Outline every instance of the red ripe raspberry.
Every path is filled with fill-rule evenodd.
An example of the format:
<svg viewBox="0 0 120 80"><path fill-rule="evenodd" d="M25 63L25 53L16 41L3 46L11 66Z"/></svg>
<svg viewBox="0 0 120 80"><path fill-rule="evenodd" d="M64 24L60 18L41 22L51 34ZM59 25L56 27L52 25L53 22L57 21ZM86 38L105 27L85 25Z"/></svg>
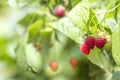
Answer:
<svg viewBox="0 0 120 80"><path fill-rule="evenodd" d="M86 55L88 55L90 53L90 49L86 44L82 44L80 47L80 50Z"/></svg>
<svg viewBox="0 0 120 80"><path fill-rule="evenodd" d="M71 58L70 61L71 66L74 68L78 65L78 60L74 58Z"/></svg>
<svg viewBox="0 0 120 80"><path fill-rule="evenodd" d="M85 44L91 49L93 49L95 45L95 38L90 36L85 39Z"/></svg>
<svg viewBox="0 0 120 80"><path fill-rule="evenodd" d="M104 47L105 43L106 43L104 39L100 38L96 38L95 40L95 44L97 48L102 49Z"/></svg>
<svg viewBox="0 0 120 80"><path fill-rule="evenodd" d="M58 68L59 64L55 61L51 61L49 64L49 65L51 69L51 70L55 72Z"/></svg>
<svg viewBox="0 0 120 80"><path fill-rule="evenodd" d="M59 17L63 17L65 14L65 8L62 6L57 6L56 8L55 6L54 13L55 15Z"/></svg>

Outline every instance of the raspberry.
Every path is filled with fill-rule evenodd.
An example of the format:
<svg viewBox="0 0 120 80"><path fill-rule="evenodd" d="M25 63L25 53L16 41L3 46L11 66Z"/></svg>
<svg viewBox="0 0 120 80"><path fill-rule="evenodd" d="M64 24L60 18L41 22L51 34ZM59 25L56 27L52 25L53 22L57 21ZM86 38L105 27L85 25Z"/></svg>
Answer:
<svg viewBox="0 0 120 80"><path fill-rule="evenodd" d="M51 61L49 64L49 65L51 69L51 70L55 72L58 68L59 64L55 61Z"/></svg>
<svg viewBox="0 0 120 80"><path fill-rule="evenodd" d="M78 65L78 60L74 58L71 58L70 61L71 66L74 68Z"/></svg>
<svg viewBox="0 0 120 80"><path fill-rule="evenodd" d="M97 48L102 49L104 47L105 43L106 43L104 39L100 38L96 38L95 40L95 44Z"/></svg>
<svg viewBox="0 0 120 80"><path fill-rule="evenodd" d="M63 17L65 14L65 10L63 6L57 6L56 8L55 6L54 13L55 15L59 17Z"/></svg>
<svg viewBox="0 0 120 80"><path fill-rule="evenodd" d="M90 36L85 39L85 44L91 49L93 49L95 45L95 38Z"/></svg>
<svg viewBox="0 0 120 80"><path fill-rule="evenodd" d="M88 55L90 53L90 49L86 44L82 44L80 47L81 52L82 52L86 55Z"/></svg>

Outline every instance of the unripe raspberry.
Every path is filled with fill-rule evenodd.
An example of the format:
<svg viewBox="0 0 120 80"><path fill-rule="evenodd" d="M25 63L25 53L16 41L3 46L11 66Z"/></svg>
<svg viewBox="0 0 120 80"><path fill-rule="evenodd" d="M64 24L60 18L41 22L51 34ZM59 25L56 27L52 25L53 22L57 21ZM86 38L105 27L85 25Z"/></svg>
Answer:
<svg viewBox="0 0 120 80"><path fill-rule="evenodd" d="M105 39L106 38L106 34L103 32L99 32L98 35L99 38Z"/></svg>
<svg viewBox="0 0 120 80"><path fill-rule="evenodd" d="M80 44L80 48L81 52L82 52L86 55L88 55L90 53L90 49L89 48L86 44L82 44L81 46Z"/></svg>
<svg viewBox="0 0 120 80"><path fill-rule="evenodd" d="M74 58L71 58L70 61L71 66L74 68L78 65L78 60Z"/></svg>
<svg viewBox="0 0 120 80"><path fill-rule="evenodd" d="M65 8L62 6L57 6L56 8L55 6L54 13L55 15L59 17L63 17L65 14Z"/></svg>
<svg viewBox="0 0 120 80"><path fill-rule="evenodd" d="M49 63L49 68L50 66L51 70L55 72L57 70L59 65L58 62L54 61L52 61Z"/></svg>
<svg viewBox="0 0 120 80"><path fill-rule="evenodd" d="M110 35L106 35L106 42L110 42L111 38Z"/></svg>
<svg viewBox="0 0 120 80"><path fill-rule="evenodd" d="M97 48L102 49L104 47L105 43L106 43L104 39L100 38L96 38L95 40L95 44Z"/></svg>
<svg viewBox="0 0 120 80"><path fill-rule="evenodd" d="M90 36L85 39L85 44L91 49L93 49L95 45L95 38Z"/></svg>

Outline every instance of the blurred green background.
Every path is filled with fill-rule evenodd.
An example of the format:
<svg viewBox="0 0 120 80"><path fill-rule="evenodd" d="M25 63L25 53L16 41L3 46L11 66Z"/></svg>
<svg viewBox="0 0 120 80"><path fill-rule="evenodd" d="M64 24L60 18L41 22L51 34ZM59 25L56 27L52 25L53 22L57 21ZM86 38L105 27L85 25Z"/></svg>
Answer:
<svg viewBox="0 0 120 80"><path fill-rule="evenodd" d="M76 53L74 54L63 54L61 55L65 57L59 58L61 65L62 65L59 71L54 73L50 70L46 62L44 70L39 74L34 73L26 71L21 70L16 64L16 60L15 49L20 38L26 35L26 28L34 22L30 23L29 24L30 14L37 12L42 12L44 13L43 7L47 5L47 9L52 6L51 5L55 6L57 4L54 4L54 0L4 0L0 0L0 80L105 80L100 77L104 75L104 71L100 68L95 65L94 65L88 61L86 57L84 55L83 56L79 50L79 46L71 40L66 37L62 34L58 32L57 32L60 37L60 41L65 40L61 43L55 41L55 47L53 48L58 48L63 47L64 49L63 53ZM111 9L112 6L113 8L113 3L112 5L113 0L89 0L91 1L91 5L95 10L100 9ZM80 65L75 69L71 68L67 60L68 60L73 57L77 58L80 62ZM72 2L69 4L71 5L65 6L68 12L78 3L82 0L64 0L62 1L68 1ZM49 21L53 21L59 19L52 15L53 16L51 16L50 14L50 19L47 20ZM52 54L52 57L57 57L54 59L58 58L59 54L56 55ZM62 4L61 2L62 0L55 0ZM110 4L111 6L108 5L106 8L106 4ZM64 43L65 47L61 46L61 44L63 45ZM94 75L98 75L97 77L94 77ZM46 3L46 2L50 2L47 4ZM103 73L101 74L99 75L99 73ZM65 66L67 65L68 67Z"/></svg>
<svg viewBox="0 0 120 80"><path fill-rule="evenodd" d="M20 19L26 14L30 12L32 12L36 10L36 5L35 7L32 5L28 7L30 8L26 7L25 8L25 9L20 8L18 5L17 0L0 0L0 80L27 80L23 73L19 69L16 65L16 60L15 51L14 51L18 41L19 37L20 36L24 35L25 29L18 24L17 24ZM20 4L20 5L24 4L24 2L24 1Z"/></svg>

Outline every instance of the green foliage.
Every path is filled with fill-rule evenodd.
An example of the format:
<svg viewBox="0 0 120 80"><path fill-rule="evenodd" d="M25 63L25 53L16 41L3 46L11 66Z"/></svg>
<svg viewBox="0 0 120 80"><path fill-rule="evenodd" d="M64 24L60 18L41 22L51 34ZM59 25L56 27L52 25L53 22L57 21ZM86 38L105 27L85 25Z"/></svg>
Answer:
<svg viewBox="0 0 120 80"><path fill-rule="evenodd" d="M24 70L27 70L28 66L26 56L26 51L25 53L26 49L25 51L26 47L25 49L26 45L26 42L24 41L23 40L21 44L21 40L15 50L16 54L16 59L18 66Z"/></svg>
<svg viewBox="0 0 120 80"><path fill-rule="evenodd" d="M44 38L42 37L46 38L47 41L49 41L49 39L47 37L51 35L52 31L52 28L46 27L47 28L43 28L44 26L43 27L42 22L43 21L39 20L37 21L31 25L29 26L28 31L28 42L33 42L34 43L39 42L36 44L40 44L38 43L42 41L40 40Z"/></svg>
<svg viewBox="0 0 120 80"><path fill-rule="evenodd" d="M66 18L63 18L58 21L53 23L49 23L48 25L49 25L56 29L71 39L78 43L80 43L80 38L79 40L80 36L80 30L73 25L68 18L64 17Z"/></svg>
<svg viewBox="0 0 120 80"><path fill-rule="evenodd" d="M81 33L81 37L82 36L86 33L88 34L92 34L93 36L92 32L93 33L95 34L97 31L97 27L98 23L95 15L91 8L89 6L89 2L86 0L81 2L72 9L67 16L69 20L73 23L75 27L78 27Z"/></svg>
<svg viewBox="0 0 120 80"><path fill-rule="evenodd" d="M109 72L112 68L110 61L105 57L103 51L99 49L95 48L92 50L91 49L90 55L87 56L90 61L95 64L99 66L104 69L104 70Z"/></svg>
<svg viewBox="0 0 120 80"><path fill-rule="evenodd" d="M120 46L119 40L120 42L120 28L118 27L117 27L112 36L112 54L115 61L117 65L120 65L120 55L118 54L120 54L119 50Z"/></svg>
<svg viewBox="0 0 120 80"><path fill-rule="evenodd" d="M40 51L38 51L34 48L33 44L28 44L26 47L26 53L27 63L32 69L34 71L38 73L39 72L42 70L43 63L41 54L38 52ZM19 58L19 57L18 56L18 58Z"/></svg>
<svg viewBox="0 0 120 80"><path fill-rule="evenodd" d="M30 71L37 72L37 73L41 71L43 62L42 59L42 58L41 54L37 51L36 50L34 47L35 46L31 44L27 44L26 42L20 42L17 47L15 51L16 51L16 59L18 66L24 70L24 71L28 71L26 70Z"/></svg>
<svg viewBox="0 0 120 80"><path fill-rule="evenodd" d="M118 71L114 72L114 73L111 80L120 80L120 71Z"/></svg>
<svg viewBox="0 0 120 80"><path fill-rule="evenodd" d="M36 20L40 19L40 16L36 13L30 13L28 14L23 18L21 20L20 19L18 23L22 25L23 26L27 27L31 24L35 22Z"/></svg>

